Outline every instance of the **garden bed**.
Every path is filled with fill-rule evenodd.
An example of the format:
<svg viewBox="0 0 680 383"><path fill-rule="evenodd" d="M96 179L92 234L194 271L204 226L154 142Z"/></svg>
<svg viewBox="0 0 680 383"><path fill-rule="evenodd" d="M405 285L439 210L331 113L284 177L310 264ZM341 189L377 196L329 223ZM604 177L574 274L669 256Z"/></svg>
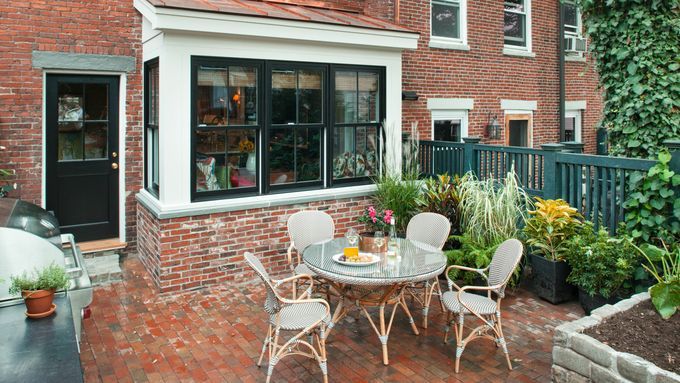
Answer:
<svg viewBox="0 0 680 383"><path fill-rule="evenodd" d="M667 320L663 320L655 310L649 299L638 304L627 311L616 314L602 321L599 325L588 329L583 332L618 351L629 353L643 357L663 369L680 374L680 315L675 315Z"/></svg>

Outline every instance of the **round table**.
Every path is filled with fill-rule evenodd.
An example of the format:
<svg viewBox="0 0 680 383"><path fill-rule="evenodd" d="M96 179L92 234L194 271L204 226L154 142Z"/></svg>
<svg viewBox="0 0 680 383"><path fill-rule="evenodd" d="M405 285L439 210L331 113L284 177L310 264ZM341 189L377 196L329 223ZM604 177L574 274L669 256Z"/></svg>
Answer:
<svg viewBox="0 0 680 383"><path fill-rule="evenodd" d="M441 250L426 244L406 239L398 239L399 250L397 260L389 259L383 252L380 263L364 266L345 266L332 259L334 255L343 253L343 248L349 246L346 238L337 238L332 240L312 245L303 251L303 262L314 272L324 279L339 293L341 298L335 310L326 334L347 314L352 305L346 303L356 303L366 316L382 344L383 360L384 365L389 364L387 342L397 306L401 307L408 317L413 331L417 336L418 332L404 298L404 288L414 283L430 280L443 272L446 266L446 258ZM379 306L379 321L377 325L370 316L366 307ZM385 319L385 305L394 305L388 324Z"/></svg>

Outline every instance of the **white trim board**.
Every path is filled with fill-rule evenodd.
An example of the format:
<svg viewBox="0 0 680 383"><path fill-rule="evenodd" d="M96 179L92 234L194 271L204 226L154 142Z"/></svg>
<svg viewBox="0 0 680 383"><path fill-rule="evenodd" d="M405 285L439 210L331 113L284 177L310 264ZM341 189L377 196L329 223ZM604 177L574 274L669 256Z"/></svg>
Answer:
<svg viewBox="0 0 680 383"><path fill-rule="evenodd" d="M565 104L565 110L585 110L587 106L587 104L586 100L581 100L577 101L566 101Z"/></svg>
<svg viewBox="0 0 680 383"><path fill-rule="evenodd" d="M508 110L533 111L537 110L537 101L513 100L507 100L501 99L501 109L506 111L506 115Z"/></svg>
<svg viewBox="0 0 680 383"><path fill-rule="evenodd" d="M427 110L470 110L474 109L474 99L470 98L429 98L427 101Z"/></svg>

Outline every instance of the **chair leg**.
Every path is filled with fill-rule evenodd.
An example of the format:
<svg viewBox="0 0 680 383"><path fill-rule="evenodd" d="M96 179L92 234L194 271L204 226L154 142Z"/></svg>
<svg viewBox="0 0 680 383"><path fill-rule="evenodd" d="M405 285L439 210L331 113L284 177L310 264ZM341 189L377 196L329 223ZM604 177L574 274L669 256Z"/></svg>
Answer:
<svg viewBox="0 0 680 383"><path fill-rule="evenodd" d="M496 312L496 325L499 337L497 340L497 342L500 346L504 352L509 370L513 369L509 355L506 341L505 341L502 329L501 314L500 312Z"/></svg>
<svg viewBox="0 0 680 383"><path fill-rule="evenodd" d="M463 338L464 313L460 312L458 320L458 329L456 334L457 342L456 354L455 369L455 373L459 372L460 359L464 349Z"/></svg>
<svg viewBox="0 0 680 383"><path fill-rule="evenodd" d="M272 373L275 366L278 362L277 350L279 333L279 329L276 327L273 342L270 342L270 349L269 347L270 355L266 383L270 383Z"/></svg>
<svg viewBox="0 0 680 383"><path fill-rule="evenodd" d="M320 337L317 332L317 342L319 345L320 360L319 363L323 376L323 382L328 383L327 360L325 342L324 331L322 328L320 331Z"/></svg>
<svg viewBox="0 0 680 383"><path fill-rule="evenodd" d="M262 350L258 361L257 366L260 367L265 351L266 351L271 340L271 329L272 331L271 325L269 325L268 332L263 344Z"/></svg>
<svg viewBox="0 0 680 383"><path fill-rule="evenodd" d="M447 311L442 298L443 297L443 293L439 282L436 278L436 282L437 294L442 312L446 312Z"/></svg>
<svg viewBox="0 0 680 383"><path fill-rule="evenodd" d="M451 317L452 313L449 311L448 313L447 311L447 316L446 318L444 342L445 344L448 342L448 338L451 326Z"/></svg>

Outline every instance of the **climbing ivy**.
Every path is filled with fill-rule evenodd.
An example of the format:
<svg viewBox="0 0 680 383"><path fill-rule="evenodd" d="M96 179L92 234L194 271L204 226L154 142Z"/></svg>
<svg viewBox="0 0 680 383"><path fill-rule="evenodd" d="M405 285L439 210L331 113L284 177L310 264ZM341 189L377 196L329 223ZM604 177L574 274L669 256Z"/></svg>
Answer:
<svg viewBox="0 0 680 383"><path fill-rule="evenodd" d="M626 227L634 240L647 242L661 240L668 244L676 243L680 237L680 199L675 192L680 184L680 175L670 169L671 154L666 150L659 151L657 164L651 168L646 174L639 172L632 173L629 179L629 190L634 190L623 205L627 212L625 216Z"/></svg>
<svg viewBox="0 0 680 383"><path fill-rule="evenodd" d="M590 52L596 63L601 87L604 93L604 109L601 124L608 131L611 154L632 157L654 158L660 150L665 139L680 138L680 0L580 0L579 4L584 15L584 23L589 41Z"/></svg>

